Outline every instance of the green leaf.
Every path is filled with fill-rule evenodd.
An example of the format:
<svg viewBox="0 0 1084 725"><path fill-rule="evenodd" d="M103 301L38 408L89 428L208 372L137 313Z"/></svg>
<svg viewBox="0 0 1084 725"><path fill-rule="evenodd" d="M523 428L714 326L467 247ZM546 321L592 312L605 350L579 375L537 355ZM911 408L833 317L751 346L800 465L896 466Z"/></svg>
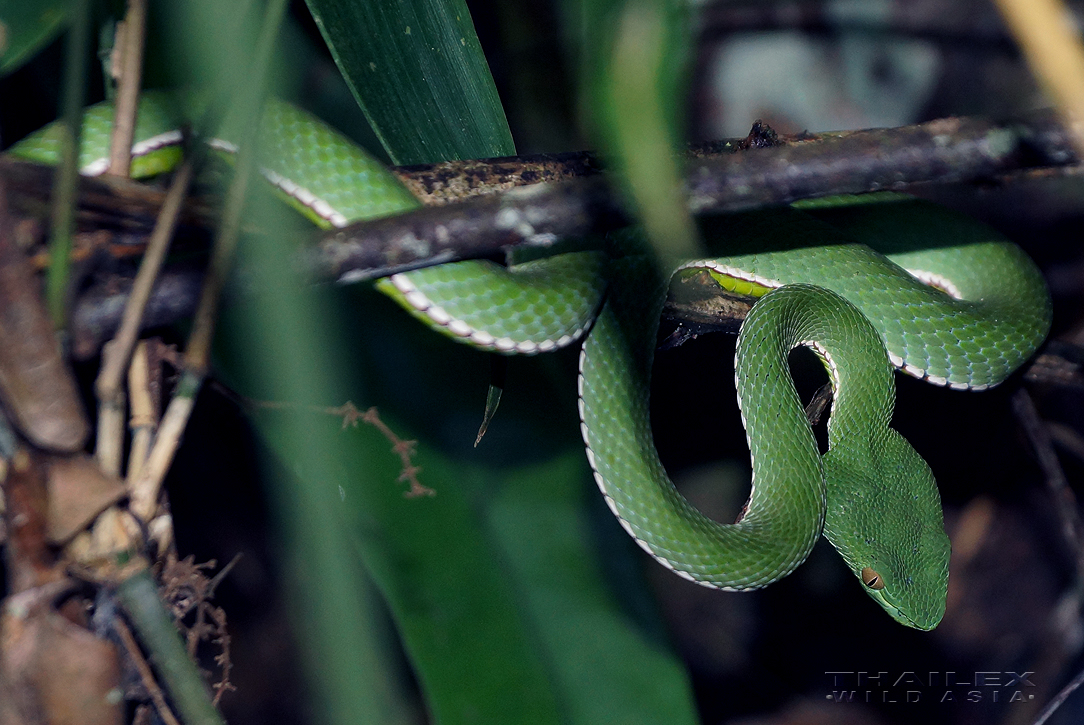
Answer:
<svg viewBox="0 0 1084 725"><path fill-rule="evenodd" d="M5 0L0 6L0 75L5 75L17 69L57 36L64 27L67 19L69 2L65 0Z"/></svg>
<svg viewBox="0 0 1084 725"><path fill-rule="evenodd" d="M369 619L364 608L343 584L356 577L360 558L389 606L399 635L415 669L425 703L435 722L447 724L482 722L519 723L556 723L561 721L548 675L516 603L515 591L501 570L499 554L481 533L482 524L463 486L464 471L448 464L423 446L414 459L425 471L425 484L440 491L432 498L406 499L398 482L399 459L390 453L388 441L369 426L343 433L341 421L327 414L291 411L260 414L260 427L275 450L292 453L295 506L309 499L322 499L325 505L318 510L308 505L296 511L298 525L310 530L308 540L328 542L328 551L312 565L335 553L336 570L312 571L306 577L307 597L331 595L354 606L337 606L338 617L309 625L328 628L327 635L361 636ZM324 465L300 465L295 451L298 443L336 452ZM354 676L372 679L372 672L352 670Z"/></svg>
<svg viewBox="0 0 1084 725"><path fill-rule="evenodd" d="M488 519L522 593L524 602L550 664L567 723L629 725L655 723L679 724L699 722L685 670L659 633L635 618L618 601L604 574L592 532L587 496L598 496L582 451L577 448L543 465L510 470L488 509ZM603 512L621 543L629 543L607 510Z"/></svg>
<svg viewBox="0 0 1084 725"><path fill-rule="evenodd" d="M333 442L342 455L331 465L331 479L316 480L308 471L296 470L299 478L328 491L340 491L341 504L323 514L319 526L352 528L357 549L387 602L435 723L471 722L604 724L695 723L697 719L686 674L655 631L645 627L618 602L603 573L584 501L594 492L581 449L569 447L543 463L510 468L471 465L452 460L420 440L412 459L434 497L405 498L404 485L396 483L401 465L383 436L367 425L343 432L340 420L325 414L272 412L260 416L262 430L280 429L283 416L297 417L291 428ZM384 423L404 436L403 425L385 418ZM275 438L276 449L287 441Z"/></svg>
<svg viewBox="0 0 1084 725"><path fill-rule="evenodd" d="M303 293L285 265L286 254L255 237L248 253L265 261L257 295L233 310L223 325L225 348L218 351L218 373L249 397L286 403L286 410L257 411L254 418L276 461L270 480L288 559L284 562L299 617L301 643L315 693L331 722L403 722L402 691L375 602L366 593L370 580L384 598L417 677L427 709L437 723L563 723L552 678L529 617L522 610L520 592L505 570L503 553L493 545L477 496L495 480L484 471L444 459L423 441L413 461L423 468L423 483L439 490L436 497L406 500L399 479L401 463L386 439L370 426L344 432L340 417L306 409L305 403L336 404L360 358L337 321L343 319L326 292ZM269 208L267 194L260 194L254 211L264 223L288 236L290 225L276 216L291 210ZM431 414L439 421L452 411L430 404ZM391 351L373 344L369 349L378 357ZM429 332L410 326L409 330L429 338ZM394 430L407 437L398 423L388 420Z"/></svg>
<svg viewBox="0 0 1084 725"><path fill-rule="evenodd" d="M514 155L515 149L507 121L464 0L307 0L308 6L339 67L393 162L399 164L418 164L448 160Z"/></svg>
<svg viewBox="0 0 1084 725"><path fill-rule="evenodd" d="M685 4L666 0L584 0L583 24L582 105L596 145L605 152L611 165L621 173L624 185L660 258L687 258L699 255L698 237L683 198L683 184L678 163L685 92L686 67L690 45Z"/></svg>
<svg viewBox="0 0 1084 725"><path fill-rule="evenodd" d="M401 461L389 452L389 442L369 426L342 434L336 420L322 423L327 433L349 437L349 454L338 463L343 489L343 508L352 515L358 551L387 602L435 723L561 723L555 692L514 586L503 566L501 552L494 546L473 494L490 487L486 471L447 460L422 441L412 459L422 470L423 484L436 490L436 496L410 499L403 497L404 486L398 482ZM402 434L402 427L390 419L387 423Z"/></svg>
<svg viewBox="0 0 1084 725"><path fill-rule="evenodd" d="M288 592L299 628L298 640L320 721L341 725L363 722L398 724L411 722L407 698L389 644L385 623L368 574L351 555L352 523L343 517L337 481L350 450L341 436L327 435L300 413L256 416L258 428L282 465L271 472L269 489L280 528ZM217 349L216 371L235 378L238 388L263 399L293 403L333 400L336 383L344 377L339 362L345 358L334 315L325 298L309 294L288 262L300 218L263 188L249 203L249 216L276 233L252 236L242 248L255 279L253 294L232 310L222 326L228 344Z"/></svg>

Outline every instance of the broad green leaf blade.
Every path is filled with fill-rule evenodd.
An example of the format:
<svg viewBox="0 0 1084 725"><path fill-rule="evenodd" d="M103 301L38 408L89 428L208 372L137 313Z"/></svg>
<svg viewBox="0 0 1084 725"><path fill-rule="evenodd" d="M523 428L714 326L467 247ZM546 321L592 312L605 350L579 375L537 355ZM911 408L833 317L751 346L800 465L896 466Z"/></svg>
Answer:
<svg viewBox="0 0 1084 725"><path fill-rule="evenodd" d="M352 544L340 552L344 568L350 566L351 550L359 554L387 602L433 720L444 725L475 723L562 723L550 676L531 633L532 626L519 605L519 593L503 567L502 553L492 542L472 494L487 485L486 472L450 462L421 441L413 457L424 485L437 491L434 497L404 498L405 485L398 482L401 464L385 437L367 424L344 431L340 420L327 413L271 412L260 419L292 417L314 436L330 442L341 453L329 465L330 477L318 481L307 475L304 484L342 493L335 510L326 511L318 525L346 527L353 531ZM388 426L402 433L402 426L387 419Z"/></svg>
<svg viewBox="0 0 1084 725"><path fill-rule="evenodd" d="M464 0L307 0L308 6L339 67L390 157L396 164L418 164L449 160L514 155L515 149L507 121Z"/></svg>
<svg viewBox="0 0 1084 725"><path fill-rule="evenodd" d="M584 502L593 489L583 452L570 446L543 463L507 468L474 465L447 458L421 439L413 459L425 486L435 489L435 497L404 498L404 484L396 484L400 463L381 434L366 426L343 433L337 420L311 420L306 427L347 438L351 452L340 464L343 510L356 519L358 550L388 603L435 722L568 723L575 725L658 723L681 725L698 722L685 670L655 633L647 630L618 603L603 574ZM384 419L401 436L406 434L400 423Z"/></svg>
<svg viewBox="0 0 1084 725"><path fill-rule="evenodd" d="M685 670L658 632L629 615L634 608L621 606L607 582L594 540L585 497L597 495L584 455L577 448L541 466L523 467L507 473L487 512L491 528L523 593L522 597L552 669L566 723L581 725L693 724L699 721ZM624 540L625 534L613 520L614 534Z"/></svg>
<svg viewBox="0 0 1084 725"><path fill-rule="evenodd" d="M404 725L411 722L406 695L382 630L386 629L367 574L350 553L353 522L343 520L338 489L333 484L347 453L341 436L322 435L302 415L256 416L258 428L287 471L269 477L269 488L287 558L283 567L300 632L298 638L319 721L339 725L368 722ZM255 235L243 249L254 275L253 294L233 311L237 318L225 324L226 357L216 369L233 377L245 392L258 391L259 399L292 402L333 399L330 391L341 378L339 363L344 357L333 314L323 298L308 294L288 262L295 238L288 233L296 228L295 213L265 191L252 195L250 216L279 234Z"/></svg>
<svg viewBox="0 0 1084 725"><path fill-rule="evenodd" d="M65 0L5 0L0 6L0 75L5 75L15 70L58 35L63 28L67 19L69 3Z"/></svg>

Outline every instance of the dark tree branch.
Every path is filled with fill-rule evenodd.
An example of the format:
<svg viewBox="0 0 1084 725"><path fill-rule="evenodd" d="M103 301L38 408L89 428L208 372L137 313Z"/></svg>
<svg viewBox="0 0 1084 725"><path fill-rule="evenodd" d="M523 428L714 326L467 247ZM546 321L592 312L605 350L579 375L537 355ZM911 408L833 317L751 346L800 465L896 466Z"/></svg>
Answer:
<svg viewBox="0 0 1084 725"><path fill-rule="evenodd" d="M79 177L77 223L82 227L101 227L149 235L167 193L167 189L118 177ZM0 155L0 176L7 182L9 205L13 212L21 216L46 218L55 172L55 168ZM214 202L205 198L197 198L186 201L182 215L182 223L195 226L212 227L217 219Z"/></svg>
<svg viewBox="0 0 1084 725"><path fill-rule="evenodd" d="M313 278L340 282L351 282L380 277L402 271L454 261L492 255L514 247L547 248L563 238L588 236L627 225L629 220L603 177L594 176L561 183L517 187L501 193L481 196L445 205L425 207L409 213L356 224L324 234L317 246L303 254L303 266Z"/></svg>
<svg viewBox="0 0 1084 725"><path fill-rule="evenodd" d="M456 260L496 255L517 247L547 247L560 238L585 236L626 225L630 219L620 199L600 173L600 163L588 154L561 155L461 162L395 170L415 190L423 193L430 205L398 216L363 222L323 234L298 262L314 281L355 281ZM1079 172L1068 137L1051 112L1040 112L1007 124L972 118L956 118L891 129L783 137L779 146L734 153L740 148L762 144L764 136L690 148L686 179L690 207L696 214L738 211L814 197L909 187L920 183L1007 180L1024 175ZM165 192L122 180L82 179L81 206L84 221L131 233L150 227ZM125 283L113 279L107 292L99 286L80 298L73 334L84 354L91 352L109 332ZM26 163L0 158L0 175L8 180L14 208L38 216L48 192L52 172ZM152 298L152 324L162 324L190 313L192 275L169 276ZM187 207L184 219L196 228L214 224L214 205L199 198Z"/></svg>
<svg viewBox="0 0 1084 725"><path fill-rule="evenodd" d="M696 214L740 211L814 197L904 188L917 183L987 180L1001 174L1043 167L1060 167L1076 162L1068 136L1050 111L1008 124L970 118L954 118L892 129L838 133L787 139L780 146L736 154L732 143L693 155L685 175L690 208ZM316 278L345 281L373 278L418 267L498 253L511 247L546 247L559 238L588 236L629 222L620 199L601 176L591 176L558 183L540 184L428 208L402 215L358 223L330 232L306 255L305 266Z"/></svg>
<svg viewBox="0 0 1084 725"><path fill-rule="evenodd" d="M1076 161L1069 138L1050 111L1013 123L998 123L978 118L951 118L898 128L821 135L810 140L758 152L705 161L692 167L686 175L690 206L694 213L739 211L772 204L787 203L806 198L901 188L924 181L942 183L989 179L994 175L1039 166L1060 166Z"/></svg>

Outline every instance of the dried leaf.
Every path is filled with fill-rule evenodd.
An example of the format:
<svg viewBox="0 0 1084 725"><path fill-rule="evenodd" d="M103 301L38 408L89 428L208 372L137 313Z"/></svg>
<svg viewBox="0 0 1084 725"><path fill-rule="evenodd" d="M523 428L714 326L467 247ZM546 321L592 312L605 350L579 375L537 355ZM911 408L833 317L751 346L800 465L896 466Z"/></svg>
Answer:
<svg viewBox="0 0 1084 725"><path fill-rule="evenodd" d="M126 489L119 479L106 475L90 457L84 454L72 456L53 456L49 458L46 481L48 496L47 539L52 544L64 544L85 528L103 511L126 495Z"/></svg>
<svg viewBox="0 0 1084 725"><path fill-rule="evenodd" d="M0 692L9 711L1 713L15 723L33 725L48 723L52 725L118 725L123 722L123 700L121 696L119 656L114 645L65 619L36 590L8 598L0 622Z"/></svg>
<svg viewBox="0 0 1084 725"><path fill-rule="evenodd" d="M22 433L37 446L51 450L76 451L83 447L89 433L89 425L73 378L65 363L30 264L17 245L11 220L7 213L5 190L0 178L0 397Z"/></svg>
<svg viewBox="0 0 1084 725"><path fill-rule="evenodd" d="M12 458L7 476L3 483L5 502L5 521L7 532L6 560L9 592L18 593L55 581L63 576L56 565L56 558L45 537L48 505L44 471L40 455L27 450L19 450Z"/></svg>

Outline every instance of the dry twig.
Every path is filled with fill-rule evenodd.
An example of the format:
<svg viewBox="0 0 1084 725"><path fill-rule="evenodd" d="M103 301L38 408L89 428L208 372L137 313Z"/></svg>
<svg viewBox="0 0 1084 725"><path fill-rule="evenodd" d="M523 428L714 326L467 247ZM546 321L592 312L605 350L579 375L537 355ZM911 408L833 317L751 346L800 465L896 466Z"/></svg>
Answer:
<svg viewBox="0 0 1084 725"><path fill-rule="evenodd" d="M131 149L135 131L141 80L147 6L146 0L128 0L128 10L125 20L117 26L115 48L120 49L120 63L114 65L114 75L119 78L114 113L114 123L111 139L109 173L117 176L128 177L131 163Z"/></svg>
<svg viewBox="0 0 1084 725"><path fill-rule="evenodd" d="M224 388L220 388L228 395L247 405L258 408L284 410L300 410L331 415L342 419L342 429L349 427L357 427L359 421L375 427L392 445L391 451L399 457L402 467L397 481L409 483L409 489L403 493L405 498L412 498L436 495L436 491L422 484L416 476L423 470L414 464L412 458L416 450L417 441L401 439L389 426L380 419L377 407L371 407L362 413L350 400L339 406L321 406L279 401L259 401L246 398Z"/></svg>
<svg viewBox="0 0 1084 725"><path fill-rule="evenodd" d="M1081 671L1048 703L1036 718L1033 725L1043 725L1068 698L1068 697L1084 683L1084 671Z"/></svg>
<svg viewBox="0 0 1084 725"><path fill-rule="evenodd" d="M107 347L103 356L103 365L96 382L96 391L100 404L99 459L104 469L119 476L120 468L120 447L123 436L124 397L121 382L140 331L144 313L155 282L169 249L183 200L186 195L193 176L193 165L187 161L181 167L174 179L124 308L121 324L112 345Z"/></svg>

